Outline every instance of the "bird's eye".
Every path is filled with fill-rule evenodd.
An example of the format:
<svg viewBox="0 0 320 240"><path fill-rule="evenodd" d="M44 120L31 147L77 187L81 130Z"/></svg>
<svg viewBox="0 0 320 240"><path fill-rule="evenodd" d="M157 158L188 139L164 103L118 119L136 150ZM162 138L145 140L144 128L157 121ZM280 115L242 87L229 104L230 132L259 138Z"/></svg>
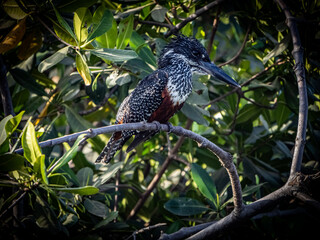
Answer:
<svg viewBox="0 0 320 240"><path fill-rule="evenodd" d="M201 53L197 51L193 51L192 53L195 57L200 58L202 58L202 54Z"/></svg>

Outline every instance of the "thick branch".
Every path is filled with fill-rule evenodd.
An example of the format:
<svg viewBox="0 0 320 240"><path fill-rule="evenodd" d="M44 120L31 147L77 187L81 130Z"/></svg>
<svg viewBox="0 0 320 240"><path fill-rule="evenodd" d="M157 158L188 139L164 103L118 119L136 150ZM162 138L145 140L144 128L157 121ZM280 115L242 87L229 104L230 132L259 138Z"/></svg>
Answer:
<svg viewBox="0 0 320 240"><path fill-rule="evenodd" d="M308 104L306 84L305 73L303 58L303 51L298 30L296 23L287 6L284 1L280 0L275 0L279 5L285 14L286 18L286 22L290 30L292 38L293 45L293 49L292 54L295 61L295 65L294 69L297 80L298 85L299 97L299 112L297 132L294 151L293 156L290 174L291 177L295 173L300 171L306 138L307 121L308 109Z"/></svg>

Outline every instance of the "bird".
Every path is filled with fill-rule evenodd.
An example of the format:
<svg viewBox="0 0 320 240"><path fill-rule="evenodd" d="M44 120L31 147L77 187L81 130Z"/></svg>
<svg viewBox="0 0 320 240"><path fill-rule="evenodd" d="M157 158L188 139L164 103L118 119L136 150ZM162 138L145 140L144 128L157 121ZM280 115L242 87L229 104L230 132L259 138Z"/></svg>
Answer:
<svg viewBox="0 0 320 240"><path fill-rule="evenodd" d="M142 122L151 122L167 124L170 118L181 109L184 103L192 91L192 74L197 73L201 75L211 75L215 78L225 83L239 88L240 85L212 62L205 48L197 39L184 36L185 35L179 35L171 39L170 43L164 47L160 54L158 61L158 69L153 72L141 80L136 87L122 102L117 112L115 124ZM135 134L134 139L125 151L129 152L141 143L149 139L160 131L148 131L126 130L113 133L105 147L96 160L96 163L102 162L109 163L117 151Z"/></svg>

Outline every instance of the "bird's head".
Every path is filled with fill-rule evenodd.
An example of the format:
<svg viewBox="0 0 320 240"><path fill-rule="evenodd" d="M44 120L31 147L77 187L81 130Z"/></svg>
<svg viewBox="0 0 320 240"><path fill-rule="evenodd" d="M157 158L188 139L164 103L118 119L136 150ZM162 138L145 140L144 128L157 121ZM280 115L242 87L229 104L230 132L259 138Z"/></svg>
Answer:
<svg viewBox="0 0 320 240"><path fill-rule="evenodd" d="M170 64L173 59L175 60L180 59L190 65L192 71L204 75L211 75L218 80L222 81L233 86L240 87L240 85L236 82L221 69L212 63L206 50L203 46L198 40L194 38L190 38L183 36L178 36L171 41L162 51L158 63L160 69Z"/></svg>

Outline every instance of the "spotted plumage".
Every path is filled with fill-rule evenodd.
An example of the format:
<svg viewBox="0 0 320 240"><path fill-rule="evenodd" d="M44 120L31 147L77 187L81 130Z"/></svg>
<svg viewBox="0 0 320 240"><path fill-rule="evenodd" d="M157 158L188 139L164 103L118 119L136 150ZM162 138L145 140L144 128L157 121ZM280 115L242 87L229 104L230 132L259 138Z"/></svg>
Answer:
<svg viewBox="0 0 320 240"><path fill-rule="evenodd" d="M179 111L192 91L192 73L195 72L202 74L210 74L230 84L238 86L238 84L213 64L210 59L204 47L195 39L180 36L176 38L162 50L158 63L158 70L149 75L140 81L136 88L124 100L120 106L116 118L116 124L138 122L149 122L156 121L162 123L167 123L170 118L178 111ZM134 141L128 146L127 151L131 151L140 143L147 140L158 132L156 131L141 131L131 130L129 131L115 132L95 162L103 162L108 163L113 157L117 150L119 150L132 135L136 135Z"/></svg>

